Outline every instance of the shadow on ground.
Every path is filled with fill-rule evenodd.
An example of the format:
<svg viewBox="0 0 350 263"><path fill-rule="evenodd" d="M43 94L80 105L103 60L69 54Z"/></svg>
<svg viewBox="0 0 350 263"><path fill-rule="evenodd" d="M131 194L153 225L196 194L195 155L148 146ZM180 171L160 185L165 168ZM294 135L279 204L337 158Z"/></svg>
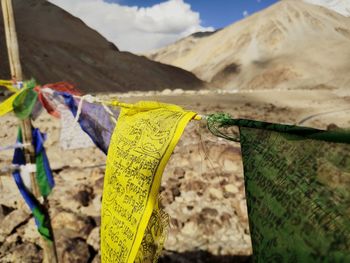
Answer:
<svg viewBox="0 0 350 263"><path fill-rule="evenodd" d="M204 251L192 251L188 252L179 253L175 252L167 252L159 259L158 263L215 263L251 263L252 261L252 257L250 256L239 256L235 255L231 256L226 255L222 256L216 256L211 254L211 253Z"/></svg>

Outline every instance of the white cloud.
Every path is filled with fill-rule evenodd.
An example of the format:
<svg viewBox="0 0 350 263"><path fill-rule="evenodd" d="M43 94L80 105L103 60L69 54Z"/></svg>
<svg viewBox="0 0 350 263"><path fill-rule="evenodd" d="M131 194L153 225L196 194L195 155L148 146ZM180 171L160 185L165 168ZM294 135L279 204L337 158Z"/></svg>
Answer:
<svg viewBox="0 0 350 263"><path fill-rule="evenodd" d="M51 2L71 13L73 15L83 20L87 25L96 30L111 42L115 43L119 49L134 52L143 52L158 48L176 41L181 38L198 31L211 31L215 28L201 26L201 22L199 13L192 11L190 5L181 0L171 0L146 8L124 6L116 3L108 3L101 0L48 0Z"/></svg>
<svg viewBox="0 0 350 263"><path fill-rule="evenodd" d="M322 6L332 10L339 13L343 15L343 16L350 17L350 1L348 0L304 0L305 2L313 4Z"/></svg>

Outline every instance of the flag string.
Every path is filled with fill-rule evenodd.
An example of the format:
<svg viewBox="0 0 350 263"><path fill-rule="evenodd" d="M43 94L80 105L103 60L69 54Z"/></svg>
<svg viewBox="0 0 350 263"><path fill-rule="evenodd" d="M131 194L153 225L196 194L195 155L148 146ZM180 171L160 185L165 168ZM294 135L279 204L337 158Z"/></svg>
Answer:
<svg viewBox="0 0 350 263"><path fill-rule="evenodd" d="M16 144L5 146L0 146L0 151L4 151L16 149L20 148L24 148L29 146L32 144L28 143L14 143Z"/></svg>
<svg viewBox="0 0 350 263"><path fill-rule="evenodd" d="M115 107L126 108L130 109L135 107L135 105L129 103L121 102L118 100L105 100L97 97L90 94L82 95L84 96L75 95L71 94L72 97L80 100L78 106L77 115L76 113L75 120L78 121L82 110L82 108L84 101L88 102L89 103L98 103L102 105L106 110L108 114L109 114L113 117L115 117L111 110L107 107L110 106ZM202 120L207 119L207 115L197 114L194 118L194 120ZM43 88L40 92L51 94L51 95L55 93L55 91L49 88Z"/></svg>

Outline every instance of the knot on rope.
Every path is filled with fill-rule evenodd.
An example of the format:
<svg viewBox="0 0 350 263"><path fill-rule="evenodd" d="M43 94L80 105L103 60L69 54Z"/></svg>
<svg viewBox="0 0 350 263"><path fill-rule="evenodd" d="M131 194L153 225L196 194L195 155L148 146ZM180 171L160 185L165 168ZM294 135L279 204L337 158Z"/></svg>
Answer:
<svg viewBox="0 0 350 263"><path fill-rule="evenodd" d="M225 113L214 113L216 114L211 114L207 116L207 126L211 133L216 136L229 140L236 142L240 142L239 135L225 133L222 129L222 128L229 127L235 125L234 120L229 114Z"/></svg>

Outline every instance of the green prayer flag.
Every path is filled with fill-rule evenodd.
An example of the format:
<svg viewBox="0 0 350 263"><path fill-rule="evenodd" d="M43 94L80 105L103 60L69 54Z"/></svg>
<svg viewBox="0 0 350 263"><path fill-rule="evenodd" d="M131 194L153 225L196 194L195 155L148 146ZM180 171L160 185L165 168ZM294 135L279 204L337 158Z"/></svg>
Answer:
<svg viewBox="0 0 350 263"><path fill-rule="evenodd" d="M241 143L249 221L253 248L253 257L255 262L350 262L350 132L345 130L333 131L325 131L309 128L237 119L222 118L218 125L216 116L208 122L209 128L215 134L225 138L224 133L217 134L220 127L235 125L239 126Z"/></svg>
<svg viewBox="0 0 350 263"><path fill-rule="evenodd" d="M23 181L19 170L13 170L13 177L22 196L32 212L39 232L42 236L49 240L53 240L53 235L51 229L49 216L45 209L25 185ZM50 184L52 189L54 184L53 179L51 173L47 173L49 167L48 162L43 146L43 137L38 129L33 129L33 145L36 151L36 157L37 177L40 191L43 196L48 196L42 193L49 194L50 190L47 185ZM16 148L14 154L13 160L13 164L18 165L25 165L26 163L24 152L23 148ZM22 143L22 133L21 128L19 128L17 141ZM39 181L38 175L41 179ZM43 189L45 189L45 193Z"/></svg>
<svg viewBox="0 0 350 263"><path fill-rule="evenodd" d="M13 109L15 114L18 118L23 120L24 119L28 118L31 114L32 112L38 97L37 93L34 90L35 84L36 86L35 81L29 81L28 83L27 81L24 89L27 89L17 96L13 102Z"/></svg>
<svg viewBox="0 0 350 263"><path fill-rule="evenodd" d="M47 174L45 168L44 158L43 153L39 153L36 157L36 177L38 185L41 195L46 197L50 194L52 190L52 186L48 183Z"/></svg>
<svg viewBox="0 0 350 263"><path fill-rule="evenodd" d="M49 216L46 214L45 214L43 209L39 203L38 205L33 208L32 211L34 217L37 225L38 231L46 240L52 241L53 239L52 233L50 229L51 225L50 227Z"/></svg>
<svg viewBox="0 0 350 263"><path fill-rule="evenodd" d="M54 186L54 181L53 177L48 158L47 157L46 152L44 147L44 143L46 139L46 135L40 132L38 128L32 130L32 139L33 145L35 149L36 169L36 177L39 189L42 196L46 197L50 194L52 189Z"/></svg>

